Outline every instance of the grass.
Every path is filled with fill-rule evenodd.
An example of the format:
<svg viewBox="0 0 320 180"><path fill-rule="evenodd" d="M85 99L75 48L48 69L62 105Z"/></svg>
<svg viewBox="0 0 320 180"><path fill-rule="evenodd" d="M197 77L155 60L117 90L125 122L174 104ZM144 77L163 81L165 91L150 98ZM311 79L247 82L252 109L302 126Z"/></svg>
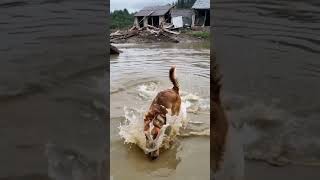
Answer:
<svg viewBox="0 0 320 180"><path fill-rule="evenodd" d="M210 37L210 33L206 31L190 31L186 33L188 34L195 37L205 39L209 39Z"/></svg>

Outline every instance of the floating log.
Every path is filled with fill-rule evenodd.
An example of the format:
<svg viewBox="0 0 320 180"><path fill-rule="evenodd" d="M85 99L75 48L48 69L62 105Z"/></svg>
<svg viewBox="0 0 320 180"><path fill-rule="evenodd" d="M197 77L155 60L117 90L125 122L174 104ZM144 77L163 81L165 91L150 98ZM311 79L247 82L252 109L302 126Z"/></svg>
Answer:
<svg viewBox="0 0 320 180"><path fill-rule="evenodd" d="M119 54L123 51L121 51L116 47L110 44L110 54Z"/></svg>

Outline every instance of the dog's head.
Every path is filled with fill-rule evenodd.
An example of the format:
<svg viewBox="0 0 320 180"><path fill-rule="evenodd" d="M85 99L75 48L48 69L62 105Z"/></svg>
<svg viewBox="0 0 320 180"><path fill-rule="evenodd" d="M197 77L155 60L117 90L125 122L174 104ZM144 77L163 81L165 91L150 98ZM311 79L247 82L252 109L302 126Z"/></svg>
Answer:
<svg viewBox="0 0 320 180"><path fill-rule="evenodd" d="M149 149L155 149L155 150L150 152L149 155L152 160L157 159L159 156L159 148L156 148L157 142L159 138L160 134L160 131L162 127L165 123L165 116L167 112L166 108L163 106L159 105L155 104L157 105L153 105L153 106L150 110L145 116L144 123L145 121L145 126L144 131L146 139L146 147Z"/></svg>
<svg viewBox="0 0 320 180"><path fill-rule="evenodd" d="M159 148L155 146L157 146L157 142L160 134L160 129L156 127L153 127L149 132L145 132L146 142L146 148L151 149L152 149L152 151L148 153L149 157L153 160L158 158L159 156Z"/></svg>

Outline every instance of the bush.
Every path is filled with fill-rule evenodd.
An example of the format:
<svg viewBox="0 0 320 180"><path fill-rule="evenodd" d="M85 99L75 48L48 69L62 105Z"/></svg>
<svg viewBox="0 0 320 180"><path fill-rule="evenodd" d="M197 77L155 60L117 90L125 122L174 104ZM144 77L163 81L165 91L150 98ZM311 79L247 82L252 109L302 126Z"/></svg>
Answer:
<svg viewBox="0 0 320 180"><path fill-rule="evenodd" d="M210 38L210 33L206 31L190 31L189 34L195 37L199 38L206 39Z"/></svg>
<svg viewBox="0 0 320 180"><path fill-rule="evenodd" d="M134 22L134 13L129 13L127 9L123 9L125 10L116 10L112 12L111 11L110 17L111 15L111 29L123 29L132 27L132 26Z"/></svg>

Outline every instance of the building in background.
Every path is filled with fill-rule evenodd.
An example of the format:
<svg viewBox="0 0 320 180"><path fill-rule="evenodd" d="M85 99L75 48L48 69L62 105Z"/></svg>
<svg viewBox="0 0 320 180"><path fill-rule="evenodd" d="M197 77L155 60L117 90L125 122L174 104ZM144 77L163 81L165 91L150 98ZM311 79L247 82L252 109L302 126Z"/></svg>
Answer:
<svg viewBox="0 0 320 180"><path fill-rule="evenodd" d="M149 25L156 27L160 27L162 25L167 23L172 25L170 26L174 28L192 27L199 26L203 27L206 26L210 26L210 0L196 0L191 8L181 9L176 8L175 5L170 5L170 4L162 6L153 6L145 7L135 14L134 22L134 26L139 28L146 27Z"/></svg>
<svg viewBox="0 0 320 180"><path fill-rule="evenodd" d="M194 9L194 14L192 18L192 27L195 26L210 26L210 0L197 0L192 7L193 11Z"/></svg>
<svg viewBox="0 0 320 180"><path fill-rule="evenodd" d="M171 13L172 19L172 23L174 26L174 28L190 27L192 24L192 18L194 13L192 9L178 9L174 8Z"/></svg>
<svg viewBox="0 0 320 180"><path fill-rule="evenodd" d="M153 6L145 7L134 15L135 17L134 21L134 25L137 27L147 27L147 25L151 25L157 27L158 27L162 24L160 23L171 23L171 10L172 10L174 6L170 5L166 5L162 6Z"/></svg>

